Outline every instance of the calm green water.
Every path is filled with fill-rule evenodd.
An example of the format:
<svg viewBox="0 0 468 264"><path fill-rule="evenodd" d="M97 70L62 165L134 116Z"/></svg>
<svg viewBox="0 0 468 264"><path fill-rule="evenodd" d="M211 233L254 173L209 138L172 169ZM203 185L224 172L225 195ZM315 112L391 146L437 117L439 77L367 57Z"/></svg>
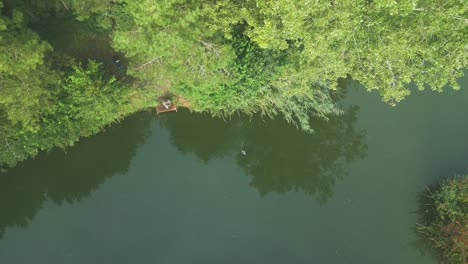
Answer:
<svg viewBox="0 0 468 264"><path fill-rule="evenodd" d="M437 94L429 92L417 93L395 108L382 104L378 96L351 87L343 106L349 111L343 116L326 122L315 120L316 133L309 135L299 132L281 120L263 121L259 118L234 118L228 122L182 111L158 116L151 112L137 114L97 135L82 141L65 151L56 150L23 163L0 177L0 263L10 264L127 263L333 263L438 263L430 255L421 253L421 245L413 228L418 219L418 195L425 187L449 175L466 172L468 165L468 89ZM464 78L461 85L467 88L468 79Z"/></svg>

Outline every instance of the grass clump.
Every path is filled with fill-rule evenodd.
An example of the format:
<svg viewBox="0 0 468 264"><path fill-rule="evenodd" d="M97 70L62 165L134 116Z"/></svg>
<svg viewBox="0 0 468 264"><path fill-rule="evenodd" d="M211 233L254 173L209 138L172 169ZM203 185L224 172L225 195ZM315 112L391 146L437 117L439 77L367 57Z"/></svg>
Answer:
<svg viewBox="0 0 468 264"><path fill-rule="evenodd" d="M467 215L468 209L468 175L457 177L444 181L434 190L428 190L428 197L430 201L425 215L426 223L418 226L418 230L424 235L430 246L437 250L442 258L443 263L460 263L464 264L468 263L467 249L468 247L468 219Z"/></svg>

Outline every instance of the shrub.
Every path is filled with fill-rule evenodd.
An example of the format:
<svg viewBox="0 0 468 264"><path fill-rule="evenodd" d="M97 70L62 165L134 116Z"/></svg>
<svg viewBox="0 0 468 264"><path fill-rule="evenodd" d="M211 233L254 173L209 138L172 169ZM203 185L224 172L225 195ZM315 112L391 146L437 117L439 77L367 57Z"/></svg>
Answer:
<svg viewBox="0 0 468 264"><path fill-rule="evenodd" d="M468 263L467 259L468 237L468 223L467 219L468 205L468 176L461 176L442 182L439 187L432 191L428 190L428 197L430 201L429 207L426 211L426 215L427 223L418 227L418 229L425 237L431 246L440 252L442 259L448 263Z"/></svg>

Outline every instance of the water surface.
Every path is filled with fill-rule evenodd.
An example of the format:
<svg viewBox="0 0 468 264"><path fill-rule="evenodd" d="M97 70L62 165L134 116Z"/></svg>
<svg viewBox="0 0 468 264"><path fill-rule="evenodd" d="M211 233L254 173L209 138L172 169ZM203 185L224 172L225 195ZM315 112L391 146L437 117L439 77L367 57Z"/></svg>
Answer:
<svg viewBox="0 0 468 264"><path fill-rule="evenodd" d="M157 116L152 112L139 113L95 136L81 141L73 147L41 154L35 159L24 162L0 177L0 263L18 264L27 263L47 264L78 263L303 263L438 263L431 255L421 253L421 244L413 230L418 218L418 195L425 187L453 174L466 172L468 164L468 107L468 90L448 91L441 94L419 91L395 108L381 103L378 95L351 87L343 104L347 114L327 121L313 120L315 134L308 135L281 120L263 120L259 117L237 117L227 122L186 111ZM463 78L461 86L467 88L467 78Z"/></svg>

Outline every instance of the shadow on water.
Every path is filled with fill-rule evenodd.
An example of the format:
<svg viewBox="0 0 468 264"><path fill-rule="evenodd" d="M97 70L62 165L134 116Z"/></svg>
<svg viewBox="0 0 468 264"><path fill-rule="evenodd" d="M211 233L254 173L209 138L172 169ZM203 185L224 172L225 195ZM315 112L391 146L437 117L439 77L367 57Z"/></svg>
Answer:
<svg viewBox="0 0 468 264"><path fill-rule="evenodd" d="M219 118L213 118L208 115L204 114L191 113L185 109L180 109L176 115L161 115L160 119L160 125L170 131L170 141L179 151L185 154L189 153L193 153L200 159L206 163L212 159L230 155L238 150L242 137L241 131L244 124L244 120L238 119L232 119L227 122Z"/></svg>
<svg viewBox="0 0 468 264"><path fill-rule="evenodd" d="M103 64L107 72L111 73L119 79L123 79L125 77L129 77L125 73L125 66L127 62L126 58L122 55L113 50L110 44L111 42L110 38L106 32L97 32L87 24L77 21L69 16L50 16L42 19L33 24L33 29L40 34L41 38L50 43L53 47L55 53L62 54L75 59L85 65L89 60L94 60ZM119 59L119 65L114 61L117 55Z"/></svg>
<svg viewBox="0 0 468 264"><path fill-rule="evenodd" d="M320 119L313 119L314 133L310 134L305 133L281 119L269 120L262 120L259 116L252 119L245 117L237 117L226 122L220 119L214 119L207 115L197 114L192 114L187 111L180 111L177 115L163 116L160 120L161 126L167 128L171 133L171 143L183 153L193 153L200 159L206 162L214 158L230 155L235 155L238 163L248 176L252 177L250 185L258 190L261 196L272 192L279 193L285 193L291 191L302 191L307 194L316 195L319 202L324 202L333 195L333 187L336 181L346 175L346 164L352 160L365 158L367 154L367 146L365 142L365 133L354 128L358 107L352 107L341 116L331 118L327 121Z"/></svg>
<svg viewBox="0 0 468 264"><path fill-rule="evenodd" d="M291 191L302 191L308 194L316 195L319 201L324 202L333 195L333 187L336 181L346 174L346 163L356 159L363 159L367 153L367 146L365 142L365 134L361 131L356 131L353 126L356 120L357 106L347 111L347 113L339 117L332 118L327 121L320 119L314 119L313 126L316 131L312 134L304 133L281 120L273 120L266 123L254 121L250 127L246 130L244 147L247 155L238 154L238 162L248 175L252 175L253 178L250 185L254 187L263 195L270 192L285 193Z"/></svg>
<svg viewBox="0 0 468 264"><path fill-rule="evenodd" d="M418 203L417 209L411 213L417 215L417 223L411 229L415 236L415 237L410 243L411 246L417 250L418 250L421 255L430 255L434 257L438 257L438 252L432 249L428 242L427 237L419 229L419 227L428 224L432 220L434 216L432 213L432 203L431 199L429 195L430 191L434 189L434 186L426 187L426 189L417 193L416 195Z"/></svg>
<svg viewBox="0 0 468 264"><path fill-rule="evenodd" d="M365 142L365 133L354 128L358 107L352 107L344 115L325 121L320 119L314 120L315 133L309 134L300 131L295 127L280 119L266 121L259 118L236 117L228 122L202 114L194 114L182 109L175 115L161 115L159 119L161 126L169 129L171 144L183 153L192 153L207 164L210 160L226 156L233 156L239 165L251 178L250 185L258 190L261 195L294 191L301 191L310 195L316 195L319 201L324 202L333 195L333 190L336 180L346 175L346 164L356 159L364 158L367 154L367 146ZM12 226L27 226L47 199L57 204L78 202L87 197L107 179L117 174L124 174L139 145L144 142L150 131L150 123L154 116L149 113L141 113L130 117L120 124L114 125L105 132L82 140L75 146L64 151L57 150L39 155L36 159L24 162L4 174L0 174L0 238L4 233L6 228Z"/></svg>
<svg viewBox="0 0 468 264"><path fill-rule="evenodd" d="M125 173L138 146L144 142L149 133L151 114L141 113L126 119L123 123L114 125L105 132L89 138L82 139L76 146L66 149L65 153L61 150L56 150L40 155L34 160L30 160L19 164L5 174L0 174L0 238L4 233L6 228L10 226L26 226L33 219L45 200L49 199L57 204L78 202L87 197L95 190L108 178L120 173Z"/></svg>

